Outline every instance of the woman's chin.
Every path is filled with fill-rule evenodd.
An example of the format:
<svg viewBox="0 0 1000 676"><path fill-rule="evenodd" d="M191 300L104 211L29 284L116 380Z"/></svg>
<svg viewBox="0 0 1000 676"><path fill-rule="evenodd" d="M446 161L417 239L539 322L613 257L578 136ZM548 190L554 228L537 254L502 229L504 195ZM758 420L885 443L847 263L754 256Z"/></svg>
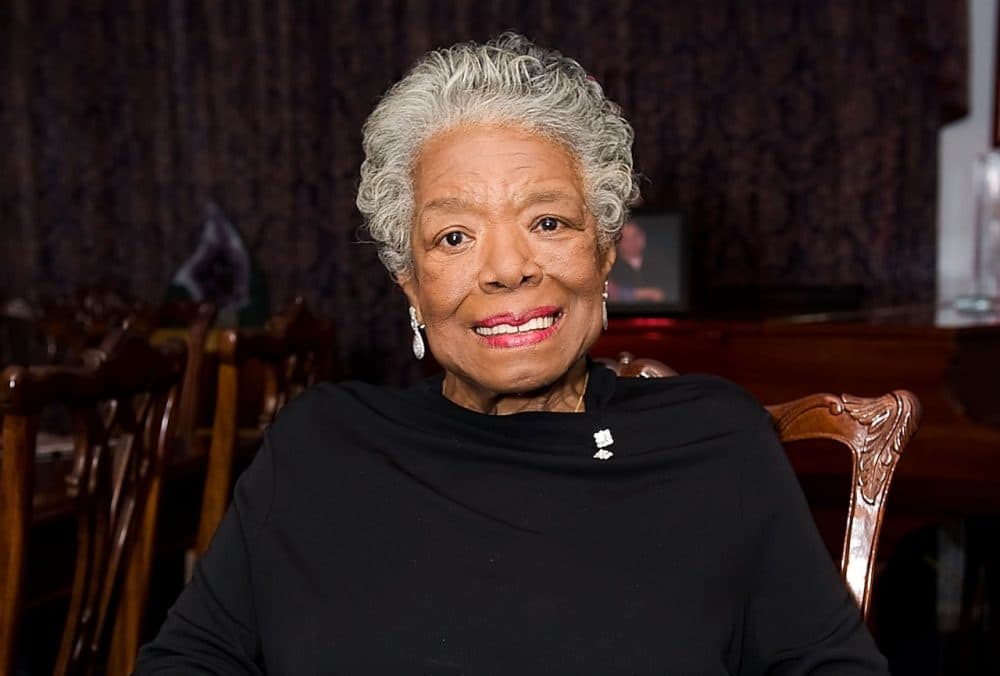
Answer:
<svg viewBox="0 0 1000 676"><path fill-rule="evenodd" d="M482 370L467 375L462 379L482 391L498 395L517 396L542 394L549 388L560 385L572 368L573 362L565 365L548 363L541 364L536 360L525 360L519 363L515 360L495 370Z"/></svg>

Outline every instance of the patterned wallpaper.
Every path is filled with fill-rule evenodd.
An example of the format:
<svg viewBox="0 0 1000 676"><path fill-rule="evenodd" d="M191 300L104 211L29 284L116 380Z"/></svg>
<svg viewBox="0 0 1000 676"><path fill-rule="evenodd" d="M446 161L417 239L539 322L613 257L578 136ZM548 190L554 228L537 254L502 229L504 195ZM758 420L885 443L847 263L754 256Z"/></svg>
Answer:
<svg viewBox="0 0 1000 676"><path fill-rule="evenodd" d="M285 305L298 290L339 324L341 359L347 374L400 382L414 376L404 304L368 244L359 243L353 200L360 160L360 125L382 92L426 49L515 28L580 60L621 104L637 130L636 157L648 206L680 208L692 224L694 298L705 308L726 289L750 285L856 285L868 304L927 300L934 294L937 131L942 124L964 113L966 102L967 5L952 0L616 2L581 0L453 2L443 0L223 1L9 0L0 11L0 296L53 297L101 279L154 302L197 243L205 204L214 200L241 232L266 280L273 308Z"/></svg>

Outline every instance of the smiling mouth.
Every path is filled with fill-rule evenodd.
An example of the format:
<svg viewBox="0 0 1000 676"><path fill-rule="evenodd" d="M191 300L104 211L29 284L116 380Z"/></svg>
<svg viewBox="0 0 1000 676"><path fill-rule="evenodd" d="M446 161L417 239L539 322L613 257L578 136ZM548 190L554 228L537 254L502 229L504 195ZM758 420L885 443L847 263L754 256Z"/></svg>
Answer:
<svg viewBox="0 0 1000 676"><path fill-rule="evenodd" d="M558 319L558 312L556 314L533 318L521 324L517 325L503 323L490 327L479 326L475 328L475 332L479 335L484 336L491 336L509 334L526 333L531 331L547 329L553 326Z"/></svg>

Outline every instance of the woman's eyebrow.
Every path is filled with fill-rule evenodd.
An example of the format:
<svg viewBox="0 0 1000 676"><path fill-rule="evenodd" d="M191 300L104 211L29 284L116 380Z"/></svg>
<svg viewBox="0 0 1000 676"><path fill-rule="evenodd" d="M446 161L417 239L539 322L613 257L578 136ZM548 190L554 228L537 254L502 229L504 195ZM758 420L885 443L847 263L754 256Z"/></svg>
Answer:
<svg viewBox="0 0 1000 676"><path fill-rule="evenodd" d="M540 191L532 192L515 200L516 207L522 209L529 206L540 204L569 201L574 200L575 196L572 194L560 189Z"/></svg>
<svg viewBox="0 0 1000 676"><path fill-rule="evenodd" d="M515 208L522 209L532 205L568 201L572 201L575 195L560 189L535 191L514 199ZM435 211L448 212L450 213L475 210L481 207L478 203L457 196L438 197L421 206L420 212Z"/></svg>
<svg viewBox="0 0 1000 676"><path fill-rule="evenodd" d="M428 202L421 207L422 212L431 210L449 212L467 211L475 209L477 205L471 201L458 197L439 197Z"/></svg>

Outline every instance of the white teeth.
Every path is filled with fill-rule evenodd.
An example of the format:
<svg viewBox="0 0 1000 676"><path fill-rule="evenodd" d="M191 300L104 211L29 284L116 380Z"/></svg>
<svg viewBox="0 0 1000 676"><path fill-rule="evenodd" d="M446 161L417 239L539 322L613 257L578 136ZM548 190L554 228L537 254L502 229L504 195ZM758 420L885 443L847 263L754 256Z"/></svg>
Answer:
<svg viewBox="0 0 1000 676"><path fill-rule="evenodd" d="M534 330L539 330L551 327L555 322L555 316L536 317L518 326L507 324L501 324L491 327L477 327L475 330L477 334L484 336L491 336L495 335L521 333Z"/></svg>

